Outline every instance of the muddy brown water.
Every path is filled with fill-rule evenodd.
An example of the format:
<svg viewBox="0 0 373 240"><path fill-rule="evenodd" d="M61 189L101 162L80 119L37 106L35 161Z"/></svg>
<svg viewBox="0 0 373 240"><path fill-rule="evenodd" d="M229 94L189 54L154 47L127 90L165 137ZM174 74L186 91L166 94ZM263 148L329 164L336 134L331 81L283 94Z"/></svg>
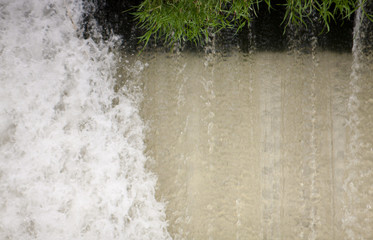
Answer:
<svg viewBox="0 0 373 240"><path fill-rule="evenodd" d="M156 53L143 60L149 63L140 76L144 100L141 109L141 115L148 124L147 141L147 154L152 159L148 167L158 176L157 198L167 203L168 230L174 240L229 239L322 239L329 240L352 239L373 239L373 65L370 59L355 63L352 54L344 53L319 52L310 54L260 52L251 54L234 53L225 57L214 55Z"/></svg>

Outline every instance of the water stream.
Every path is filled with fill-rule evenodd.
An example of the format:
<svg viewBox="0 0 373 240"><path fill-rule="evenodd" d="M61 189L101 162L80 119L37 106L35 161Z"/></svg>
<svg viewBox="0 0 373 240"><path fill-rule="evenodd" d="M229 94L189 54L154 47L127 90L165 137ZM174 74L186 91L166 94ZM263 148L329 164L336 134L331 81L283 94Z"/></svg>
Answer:
<svg viewBox="0 0 373 240"><path fill-rule="evenodd" d="M373 56L362 43L367 34L360 13L356 15L352 53L321 50L316 33L308 35L311 46L307 52L301 49L302 32L293 31L289 37L290 46L287 51L264 51L251 46L247 54L234 48L226 52L218 50L213 36L205 52L179 51L173 53L156 50L145 52L140 56L119 50L120 39L114 35L103 41L92 19L90 38L84 39L80 28L85 9L80 1L20 0L1 0L0 8L0 239L161 239L192 240L215 239L274 240L279 239L372 240L373 236Z"/></svg>
<svg viewBox="0 0 373 240"><path fill-rule="evenodd" d="M170 222L169 230L174 239L370 239L373 233L371 227L373 214L372 209L372 138L370 124L373 112L371 106L373 97L371 75L372 65L365 66L365 90L358 98L365 98L365 107L371 111L363 111L357 107L352 111L348 104L356 94L351 87L353 57L349 54L322 52L311 54L257 52L247 56L237 52L228 57L216 57L213 63L206 64L206 58L186 53L179 56L158 53L153 59L148 59L149 66L143 72L144 98L142 113L150 126L147 145L149 154L155 158L151 168L159 176L157 198L167 201L166 214ZM354 152L350 152L355 145L364 145L365 149L358 149L359 154L364 155L354 167L350 166ZM346 123L350 116L367 121L348 127ZM359 188L345 190L345 184L357 184ZM364 133L365 144L358 134ZM354 132L354 128L362 129Z"/></svg>
<svg viewBox="0 0 373 240"><path fill-rule="evenodd" d="M79 1L19 0L1 0L0 5L0 211L0 239L162 239L169 239L166 226L163 204L155 200L154 193L156 177L143 168L147 158L144 154L144 124L139 115L137 97L130 96L124 90L120 92L114 89L117 80L115 76L120 57L114 52L118 40L115 36L107 42L98 41L100 34L96 33L96 42L91 39L83 40L76 31L84 8Z"/></svg>
<svg viewBox="0 0 373 240"><path fill-rule="evenodd" d="M149 65L142 74L144 97L142 115L149 125L147 140L148 154L155 159L149 167L159 176L157 198L167 202L166 214L170 224L168 230L175 239L372 239L373 200L373 140L372 136L373 98L372 64L371 55L362 53L361 11L356 15L354 34L353 54L324 51L319 49L316 35L309 35L310 51L302 51L302 33L295 30L288 52L266 52L254 50L247 54L233 51L229 54L218 54L210 44L205 55L185 52L174 54L155 53L143 58Z"/></svg>

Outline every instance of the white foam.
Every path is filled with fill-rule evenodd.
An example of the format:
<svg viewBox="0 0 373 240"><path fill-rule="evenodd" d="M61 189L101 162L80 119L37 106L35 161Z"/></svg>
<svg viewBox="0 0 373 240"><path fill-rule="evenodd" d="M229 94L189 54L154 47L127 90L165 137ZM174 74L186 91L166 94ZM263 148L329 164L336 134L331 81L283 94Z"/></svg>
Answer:
<svg viewBox="0 0 373 240"><path fill-rule="evenodd" d="M114 93L113 89L116 59L109 49L113 42L98 44L89 39L85 40L77 37L75 29L82 11L82 4L65 1L31 0L3 0L0 4L0 189L0 239L170 239L167 232L163 204L156 201L154 197L155 177L143 169L146 159L144 155L143 130L144 126L135 103L127 97ZM113 107L111 102L114 97L119 97L119 104Z"/></svg>

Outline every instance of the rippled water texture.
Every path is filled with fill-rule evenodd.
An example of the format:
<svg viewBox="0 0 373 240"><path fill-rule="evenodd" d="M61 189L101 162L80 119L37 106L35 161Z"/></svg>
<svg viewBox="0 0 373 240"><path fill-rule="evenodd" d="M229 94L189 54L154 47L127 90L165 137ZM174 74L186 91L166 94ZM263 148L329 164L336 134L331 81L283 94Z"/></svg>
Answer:
<svg viewBox="0 0 373 240"><path fill-rule="evenodd" d="M149 64L142 74L144 93L142 115L149 124L147 143L148 154L154 158L150 168L159 176L157 197L167 202L166 214L170 224L169 231L174 239L288 239L313 239L338 240L345 239L373 239L373 68L372 59L355 59L354 55L317 51L310 54L257 52L252 54L233 53L225 57L184 53L178 55L164 54L153 54L146 60Z"/></svg>

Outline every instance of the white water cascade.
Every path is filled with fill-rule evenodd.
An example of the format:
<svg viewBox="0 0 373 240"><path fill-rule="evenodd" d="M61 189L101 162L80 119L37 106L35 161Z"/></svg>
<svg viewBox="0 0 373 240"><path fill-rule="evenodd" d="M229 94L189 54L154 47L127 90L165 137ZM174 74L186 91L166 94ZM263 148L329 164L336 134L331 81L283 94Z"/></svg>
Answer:
<svg viewBox="0 0 373 240"><path fill-rule="evenodd" d="M114 92L115 76L119 58L112 52L118 39L114 37L109 41L97 43L90 39L85 40L77 36L78 25L82 12L82 3L77 1L23 0L1 0L0 5L0 206L0 239L142 239L170 239L167 232L163 204L155 200L154 196L156 177L143 169L147 158L144 154L144 125L138 114L138 102L123 91Z"/></svg>
<svg viewBox="0 0 373 240"><path fill-rule="evenodd" d="M81 38L80 22L85 8L80 0L0 0L0 239L47 239L206 240L301 240L373 240L373 53L364 52L363 42L365 21L360 12L356 15L352 53L321 50L316 32L306 36L312 47L307 54L301 50L304 31L289 33L290 50L280 52L262 51L255 48L255 33L249 30L250 39L249 54L236 50L220 51L214 35L204 53L177 49L176 53L153 50L134 57L119 50L120 39L114 35L108 40L101 40L99 31L91 33L95 40Z"/></svg>

